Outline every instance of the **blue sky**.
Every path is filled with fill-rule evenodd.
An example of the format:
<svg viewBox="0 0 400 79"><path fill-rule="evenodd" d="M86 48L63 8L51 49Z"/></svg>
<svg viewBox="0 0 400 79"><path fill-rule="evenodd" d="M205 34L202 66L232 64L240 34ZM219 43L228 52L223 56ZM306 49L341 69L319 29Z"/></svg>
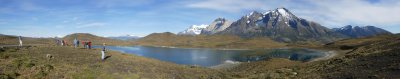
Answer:
<svg viewBox="0 0 400 79"><path fill-rule="evenodd" d="M253 11L264 11L282 7L289 9L296 16L320 23L320 24L329 28L339 27L347 25L360 25L358 26L373 25L388 30L394 33L400 33L400 1L396 0L307 0L0 0L0 34L17 35L36 37L47 37L62 36L73 33L90 33L101 36L118 36L130 34L133 35L144 36L156 32L171 32L176 33L185 29L192 25L208 24L215 19L219 17L223 17L229 20L234 21L247 14Z"/></svg>

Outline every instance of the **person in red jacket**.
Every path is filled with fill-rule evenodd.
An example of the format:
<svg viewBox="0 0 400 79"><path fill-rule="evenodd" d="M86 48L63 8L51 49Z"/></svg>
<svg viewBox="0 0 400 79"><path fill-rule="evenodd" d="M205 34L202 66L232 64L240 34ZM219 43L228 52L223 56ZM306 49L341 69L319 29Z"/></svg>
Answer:
<svg viewBox="0 0 400 79"><path fill-rule="evenodd" d="M88 48L91 49L91 41L88 41Z"/></svg>
<svg viewBox="0 0 400 79"><path fill-rule="evenodd" d="M86 44L85 41L82 41L82 44L84 48L86 48Z"/></svg>

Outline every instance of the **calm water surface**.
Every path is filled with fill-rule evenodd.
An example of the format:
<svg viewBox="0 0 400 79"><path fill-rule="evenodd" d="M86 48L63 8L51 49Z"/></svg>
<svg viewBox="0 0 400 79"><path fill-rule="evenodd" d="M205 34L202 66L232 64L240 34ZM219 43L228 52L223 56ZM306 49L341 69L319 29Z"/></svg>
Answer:
<svg viewBox="0 0 400 79"><path fill-rule="evenodd" d="M325 56L324 51L315 50L311 49L298 49L300 48L292 49L279 49L247 50L220 50L216 49L198 48L194 49L186 48L173 48L161 47L141 46L107 46L106 48L110 50L119 51L125 53L157 59L163 61L171 62L173 63L187 65L198 65L208 67L218 65L223 63L232 62L252 62L261 60L265 60L271 58L285 58L296 61L308 61L312 59L320 57ZM94 48L100 48L100 46L94 46Z"/></svg>

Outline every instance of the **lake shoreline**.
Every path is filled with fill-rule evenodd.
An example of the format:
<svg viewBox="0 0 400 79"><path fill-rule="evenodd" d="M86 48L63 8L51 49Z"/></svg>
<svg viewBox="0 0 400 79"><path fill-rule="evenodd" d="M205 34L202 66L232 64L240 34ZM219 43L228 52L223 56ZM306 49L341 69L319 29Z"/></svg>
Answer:
<svg viewBox="0 0 400 79"><path fill-rule="evenodd" d="M336 55L335 52L331 51L322 50L306 48L293 48L289 47L272 49L261 49L254 50L248 49L243 51L234 49L235 50L221 49L213 49L209 50L209 48L184 48L165 46L109 46L105 47L111 50L118 51L122 53L135 54L133 55L143 56L148 58L152 58L157 59L163 61L173 62L177 64L186 65L190 66L194 64L201 65L199 66L212 68L215 66L226 67L224 66L230 67L230 65L236 65L240 63L246 62L252 62L265 60L265 58L282 58L291 59L291 61L298 61L309 62L328 59ZM169 51L170 53L168 58L162 57L160 59L160 53L167 52ZM175 58L181 58L182 56L186 57L188 54L189 58L181 61L175 61L174 57ZM216 59L212 57L221 57L221 56L225 58L218 60L209 60L212 59ZM95 46L95 48L99 48L101 46ZM207 61L213 61L215 62L205 62ZM197 60L197 63L192 62ZM293 60L292 57L296 57ZM205 63L210 63L206 65ZM193 57L191 56L196 55ZM229 56L226 58L224 57Z"/></svg>
<svg viewBox="0 0 400 79"><path fill-rule="evenodd" d="M253 62L246 62L232 61L234 63L224 63L217 65L209 67L206 68L208 68L220 70L229 69L233 68L245 63L255 63ZM338 55L337 52L338 51L332 51L334 50L330 51L322 52L326 55L325 56L313 59L309 61L305 62L302 63L307 63L319 61L326 60L330 59ZM277 58L271 58L274 59L279 59ZM268 61L267 59L266 61ZM292 61L291 59L290 61Z"/></svg>

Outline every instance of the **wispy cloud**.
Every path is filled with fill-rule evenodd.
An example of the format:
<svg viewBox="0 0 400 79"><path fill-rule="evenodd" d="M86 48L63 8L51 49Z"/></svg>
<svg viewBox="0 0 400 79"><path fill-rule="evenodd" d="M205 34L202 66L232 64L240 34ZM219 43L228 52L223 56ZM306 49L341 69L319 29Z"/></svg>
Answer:
<svg viewBox="0 0 400 79"><path fill-rule="evenodd" d="M76 26L76 28L79 28L77 29L82 28L89 28L102 27L106 25L106 23L96 22L92 23L89 23Z"/></svg>
<svg viewBox="0 0 400 79"><path fill-rule="evenodd" d="M367 1L363 0L336 0L334 1L310 1L310 3L312 3L318 7L306 10L306 11L313 12L316 14L321 14L320 16L327 17L325 18L319 18L319 16L312 16L314 18L318 21L322 22L323 23L328 23L328 25L333 25L337 26L338 24L341 25L349 24L368 25L387 25L400 24L400 16L396 16L400 13L400 1L382 1L374 3L371 3ZM329 22L332 22L336 24L329 24Z"/></svg>
<svg viewBox="0 0 400 79"><path fill-rule="evenodd" d="M45 8L40 7L42 6L37 5L33 2L29 1L23 1L22 3L21 1L19 5L18 5L21 10L30 11L42 10Z"/></svg>
<svg viewBox="0 0 400 79"><path fill-rule="evenodd" d="M155 1L153 0L94 0L95 3L97 7L104 8L122 7L133 7L142 5L149 4Z"/></svg>
<svg viewBox="0 0 400 79"><path fill-rule="evenodd" d="M231 12L240 12L241 10L250 9L258 9L264 7L262 6L267 6L263 3L265 3L265 1L259 0L206 0L202 1L193 3L189 3L189 4L185 6L193 8L199 8L208 9L224 11Z"/></svg>

